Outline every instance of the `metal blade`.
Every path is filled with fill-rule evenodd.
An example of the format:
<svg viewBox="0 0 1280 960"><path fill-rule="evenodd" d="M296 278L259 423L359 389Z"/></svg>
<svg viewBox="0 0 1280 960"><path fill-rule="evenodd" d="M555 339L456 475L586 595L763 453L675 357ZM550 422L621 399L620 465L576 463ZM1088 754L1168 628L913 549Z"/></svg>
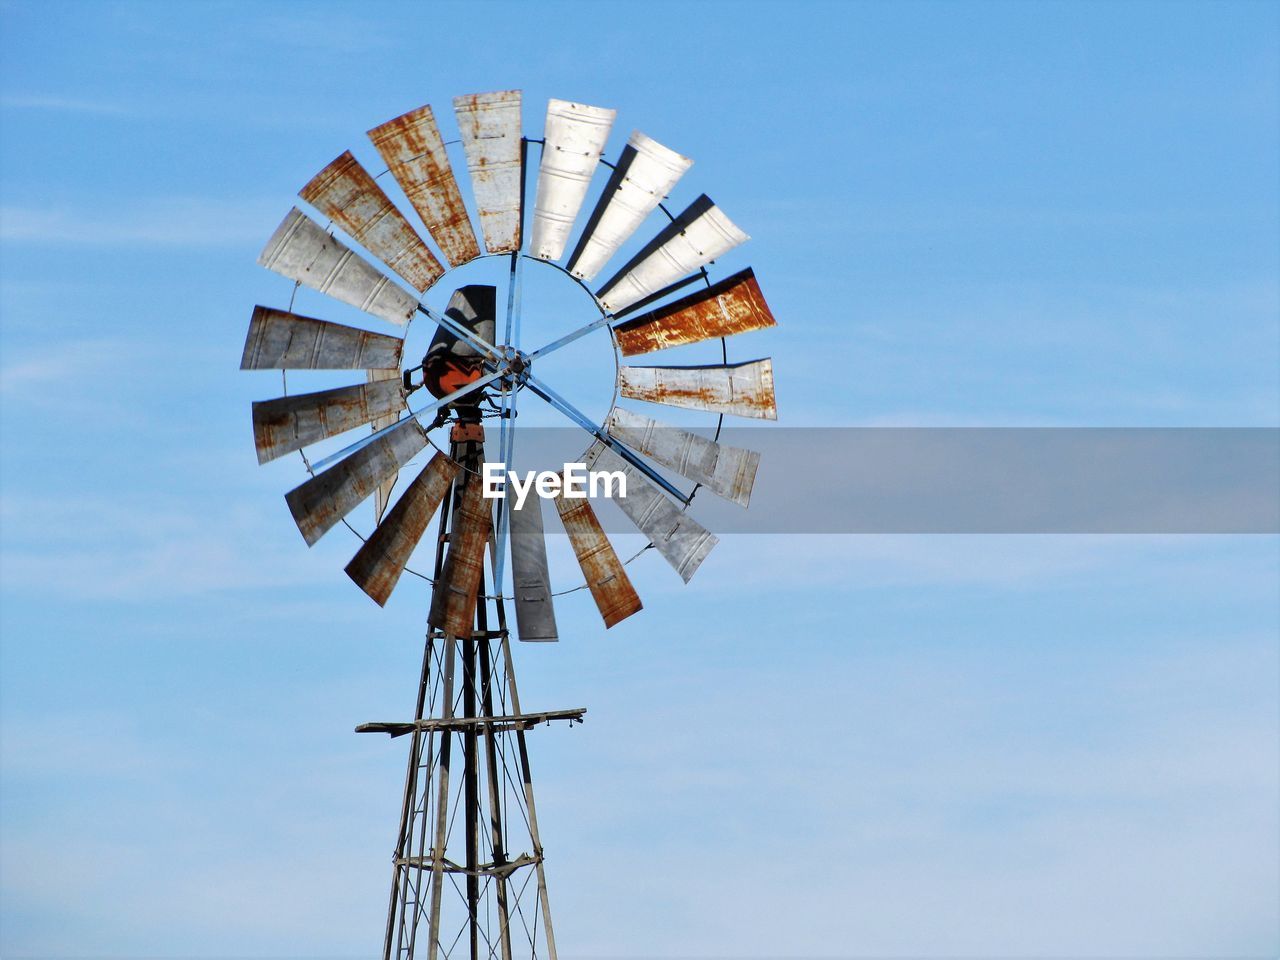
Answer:
<svg viewBox="0 0 1280 960"><path fill-rule="evenodd" d="M451 266L455 267L480 256L479 247L430 106L423 106L377 127L367 133Z"/></svg>
<svg viewBox="0 0 1280 960"><path fill-rule="evenodd" d="M776 322L765 302L752 270L748 268L696 293L679 299L613 327L622 355L631 356L775 326Z"/></svg>
<svg viewBox="0 0 1280 960"><path fill-rule="evenodd" d="M619 371L619 391L621 396L665 405L723 413L752 418L777 420L771 359L763 359L734 365L718 366L663 367L644 367L622 366Z"/></svg>
<svg viewBox="0 0 1280 960"><path fill-rule="evenodd" d="M555 504L589 588L607 628L612 626L642 609L642 605L616 553L604 533L587 498L566 498L561 495L555 498Z"/></svg>
<svg viewBox="0 0 1280 960"><path fill-rule="evenodd" d="M373 492L386 478L392 475L427 445L427 433L415 419L409 418L397 427L307 481L288 493L285 500L307 544L312 545L326 532Z"/></svg>
<svg viewBox="0 0 1280 960"><path fill-rule="evenodd" d="M394 507L347 565L345 571L360 588L381 606L385 604L450 485L461 471L461 466L442 453L437 453L427 466L409 486Z"/></svg>
<svg viewBox="0 0 1280 960"><path fill-rule="evenodd" d="M519 509L512 501L509 515L512 571L512 577L519 639L523 641L555 641L558 637L550 586L541 497L535 494L527 498Z"/></svg>
<svg viewBox="0 0 1280 960"><path fill-rule="evenodd" d="M460 494L460 501L449 536L449 547L442 571L433 591L429 623L456 638L471 638L477 600L483 576L483 555L490 536L491 518L488 503L483 499L479 479L471 476Z"/></svg>
<svg viewBox="0 0 1280 960"><path fill-rule="evenodd" d="M523 183L521 91L513 90L455 97L453 103L467 159L486 250L491 254L516 252L521 248Z"/></svg>
<svg viewBox="0 0 1280 960"><path fill-rule="evenodd" d="M636 469L603 444L597 442L580 458L589 470L602 470L621 473L625 476L626 495L612 498L686 583L719 540L668 499Z"/></svg>
<svg viewBox="0 0 1280 960"><path fill-rule="evenodd" d="M347 150L312 179L299 193L300 197L322 212L418 291L424 292L444 274L444 269L413 228L351 152Z"/></svg>
<svg viewBox="0 0 1280 960"><path fill-rule="evenodd" d="M630 137L568 264L568 272L583 280L591 280L668 194L693 161L681 155L636 130Z"/></svg>
<svg viewBox="0 0 1280 960"><path fill-rule="evenodd" d="M295 314L262 306L255 306L242 358L241 369L385 369L399 371L403 341L399 338Z"/></svg>
<svg viewBox="0 0 1280 960"><path fill-rule="evenodd" d="M374 523L380 522L388 505L398 477L398 473L392 475L379 486L374 495ZM400 409L396 409L373 419L371 423L371 432L375 434L398 421ZM401 373L397 370L369 370L366 379L371 383L387 380L393 380L402 385Z"/></svg>
<svg viewBox="0 0 1280 960"><path fill-rule="evenodd" d="M704 194L696 200L669 224L607 283L597 292L597 297L607 310L614 313L675 282L749 239L748 235L731 222Z"/></svg>
<svg viewBox="0 0 1280 960"><path fill-rule="evenodd" d="M258 258L259 264L296 281L320 291L371 314L403 326L416 312L417 300L294 207L279 226Z"/></svg>
<svg viewBox="0 0 1280 960"><path fill-rule="evenodd" d="M677 427L667 425L646 416L616 406L611 412L607 426L609 434L658 463L668 467L687 479L704 486L721 496L744 507L748 505L760 458L759 452L718 443Z"/></svg>
<svg viewBox="0 0 1280 960"><path fill-rule="evenodd" d="M562 254L600 158L616 115L616 110L551 99L548 108L536 196L531 251L533 256L545 260L558 260Z"/></svg>
<svg viewBox="0 0 1280 960"><path fill-rule="evenodd" d="M334 436L370 422L377 417L389 415L394 419L399 411L404 409L404 392L399 377L368 384L344 387L256 402L252 404L254 435L259 463L264 463L327 437Z"/></svg>

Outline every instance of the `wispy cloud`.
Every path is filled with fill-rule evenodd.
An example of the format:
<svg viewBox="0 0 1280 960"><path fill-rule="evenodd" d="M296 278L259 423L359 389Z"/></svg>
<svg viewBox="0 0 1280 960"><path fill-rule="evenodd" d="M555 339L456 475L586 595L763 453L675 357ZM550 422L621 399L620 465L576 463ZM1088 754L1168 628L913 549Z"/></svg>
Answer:
<svg viewBox="0 0 1280 960"><path fill-rule="evenodd" d="M133 112L119 104L103 101L53 95L27 94L9 94L0 99L0 107L13 109L123 116Z"/></svg>
<svg viewBox="0 0 1280 960"><path fill-rule="evenodd" d="M0 209L0 242L14 244L32 244L202 247L259 243L268 235L286 208L278 201L230 201L213 198L176 197L136 202L111 208L5 206Z"/></svg>

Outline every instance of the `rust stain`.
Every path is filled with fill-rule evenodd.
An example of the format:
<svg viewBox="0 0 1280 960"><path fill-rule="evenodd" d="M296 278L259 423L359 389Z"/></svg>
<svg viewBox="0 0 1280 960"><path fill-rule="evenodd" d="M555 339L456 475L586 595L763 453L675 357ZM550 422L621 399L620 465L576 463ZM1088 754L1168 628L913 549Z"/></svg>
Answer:
<svg viewBox="0 0 1280 960"><path fill-rule="evenodd" d="M426 432L416 420L409 418L403 424L298 486L286 494L286 501L300 531L309 545L313 544L357 505L371 495L384 480L395 473L427 444Z"/></svg>
<svg viewBox="0 0 1280 960"><path fill-rule="evenodd" d="M326 167L299 191L299 196L323 213L420 292L425 291L445 273L444 269L412 227L350 151L346 151Z"/></svg>
<svg viewBox="0 0 1280 960"><path fill-rule="evenodd" d="M587 499L568 499L557 495L555 504L589 588L607 628L612 626L642 609L642 604L625 571Z"/></svg>
<svg viewBox="0 0 1280 960"><path fill-rule="evenodd" d="M643 354L674 346L699 342L775 326L776 322L765 300L752 270L748 268L717 283L707 289L683 298L618 325L614 330L624 357Z"/></svg>
<svg viewBox="0 0 1280 960"><path fill-rule="evenodd" d="M370 130L368 135L452 267L479 257L479 247L430 106L424 106Z"/></svg>
<svg viewBox="0 0 1280 960"><path fill-rule="evenodd" d="M390 369L398 376L402 345L402 339L257 305L253 312L241 363L241 369Z"/></svg>
<svg viewBox="0 0 1280 960"><path fill-rule="evenodd" d="M479 480L472 475L461 492L460 502L449 537L449 547L440 578L433 592L429 623L458 638L469 639L472 635L477 599L483 576L483 556L490 534L491 514L483 497Z"/></svg>
<svg viewBox="0 0 1280 960"><path fill-rule="evenodd" d="M395 587L414 549L421 539L450 485L461 471L461 466L442 453L437 453L409 487L345 568L347 574L365 593L381 606L385 604Z"/></svg>
<svg viewBox="0 0 1280 960"><path fill-rule="evenodd" d="M338 435L379 418L395 419L397 411L403 408L405 395L398 379L289 396L254 403L252 408L255 443L260 463L264 463L327 437Z"/></svg>
<svg viewBox="0 0 1280 960"><path fill-rule="evenodd" d="M619 379L619 394L628 398L672 406L732 414L755 419L776 419L776 405L771 360L764 359L735 365L696 367L621 367Z"/></svg>
<svg viewBox="0 0 1280 960"><path fill-rule="evenodd" d="M521 140L521 92L517 90L456 96L453 103L466 155L486 248L490 254L519 251L521 243L521 190L523 175Z"/></svg>

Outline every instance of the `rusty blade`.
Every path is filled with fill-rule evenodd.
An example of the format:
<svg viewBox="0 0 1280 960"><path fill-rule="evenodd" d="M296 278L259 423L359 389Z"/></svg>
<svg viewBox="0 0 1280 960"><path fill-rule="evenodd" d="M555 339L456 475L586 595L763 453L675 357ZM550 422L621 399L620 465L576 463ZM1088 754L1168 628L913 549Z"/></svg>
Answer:
<svg viewBox="0 0 1280 960"><path fill-rule="evenodd" d="M389 503L391 495L398 478L398 472L389 477L380 484L374 495L374 523L380 522ZM375 369L367 371L367 381L371 384L382 381L393 380L402 385L400 370L389 370ZM399 410L393 410L372 419L370 432L375 433L395 423L399 416Z"/></svg>
<svg viewBox="0 0 1280 960"><path fill-rule="evenodd" d="M521 91L512 90L455 97L453 102L471 177L486 249L490 254L517 252L521 245L523 178L522 145Z"/></svg>
<svg viewBox="0 0 1280 960"><path fill-rule="evenodd" d="M616 114L615 110L555 99L550 99L548 107L535 204L531 251L533 256L546 260L558 260L563 253L575 220L601 156Z"/></svg>
<svg viewBox="0 0 1280 960"><path fill-rule="evenodd" d="M685 478L708 488L720 496L744 507L748 505L760 459L759 452L718 443L698 435L616 406L611 412L607 425L608 433L632 449L669 468Z"/></svg>
<svg viewBox="0 0 1280 960"><path fill-rule="evenodd" d="M748 268L703 290L626 321L613 329L623 356L631 356L775 326L776 322L765 302L752 270Z"/></svg>
<svg viewBox="0 0 1280 960"><path fill-rule="evenodd" d="M404 392L399 378L284 397L253 403L252 408L254 435L259 463L264 463L327 437L334 436L368 423L377 417L392 416L404 408Z"/></svg>
<svg viewBox="0 0 1280 960"><path fill-rule="evenodd" d="M286 494L286 501L304 539L310 546L378 488L386 478L393 475L427 444L427 434L415 419L407 418L403 424L320 473Z"/></svg>
<svg viewBox="0 0 1280 960"><path fill-rule="evenodd" d="M403 325L416 313L417 300L294 207L279 226L258 258L260 264L291 279L311 287L378 317Z"/></svg>
<svg viewBox="0 0 1280 960"><path fill-rule="evenodd" d="M403 342L400 338L363 330L262 306L255 306L242 357L241 369L384 369L398 372Z"/></svg>
<svg viewBox="0 0 1280 960"><path fill-rule="evenodd" d="M607 310L615 313L672 284L749 239L748 235L735 225L706 195L702 195L670 223L597 292L597 297Z"/></svg>
<svg viewBox="0 0 1280 960"><path fill-rule="evenodd" d="M541 496L534 495L527 498L521 508L512 502L510 513L510 534L512 577L519 639L523 641L555 641L558 636L550 587Z"/></svg>
<svg viewBox="0 0 1280 960"><path fill-rule="evenodd" d="M444 269L412 227L355 157L348 150L322 170L299 192L299 196L323 213L419 292L425 291L444 274Z"/></svg>
<svg viewBox="0 0 1280 960"><path fill-rule="evenodd" d="M589 588L607 628L612 626L642 609L642 605L616 553L607 538L587 498L567 498L560 495L555 498L555 504Z"/></svg>
<svg viewBox="0 0 1280 960"><path fill-rule="evenodd" d="M385 604L395 587L409 559L461 467L442 453L437 453L426 467L413 481L402 496L345 568L346 573L361 589L381 606Z"/></svg>
<svg viewBox="0 0 1280 960"><path fill-rule="evenodd" d="M702 410L760 419L777 419L771 359L762 359L733 365L676 367L642 367L622 366L619 371L619 393L624 397L672 406Z"/></svg>
<svg viewBox="0 0 1280 960"><path fill-rule="evenodd" d="M449 536L449 548L440 576L433 591L429 624L457 638L470 638L472 634L477 600L483 576L483 556L490 536L491 518L488 502L483 498L479 478L472 476L461 490L459 506L455 513Z"/></svg>
<svg viewBox="0 0 1280 960"><path fill-rule="evenodd" d="M370 130L368 135L452 267L479 257L479 247L430 106L423 106Z"/></svg>
<svg viewBox="0 0 1280 960"><path fill-rule="evenodd" d="M681 155L636 130L631 136L585 228L567 267L570 273L582 280L591 280L668 194L693 161Z"/></svg>
<svg viewBox="0 0 1280 960"><path fill-rule="evenodd" d="M681 510L638 470L605 445L596 441L581 458L588 470L601 470L624 475L626 496L614 494L613 498L628 517L649 540L674 570L687 582L719 540L692 517Z"/></svg>

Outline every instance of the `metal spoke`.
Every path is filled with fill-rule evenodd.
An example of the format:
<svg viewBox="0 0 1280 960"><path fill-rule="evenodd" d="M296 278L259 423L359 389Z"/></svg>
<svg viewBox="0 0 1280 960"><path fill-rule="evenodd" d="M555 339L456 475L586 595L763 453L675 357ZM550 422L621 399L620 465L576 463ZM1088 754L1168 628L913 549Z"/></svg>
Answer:
<svg viewBox="0 0 1280 960"><path fill-rule="evenodd" d="M401 426L409 419L416 419L421 422L424 416L437 410L476 390L485 386L506 374L509 364L503 364L493 371L478 379L441 398L435 400L416 411L411 411L409 418L403 418L390 425L348 445L341 450L312 464L313 472L319 471L332 464L365 447Z"/></svg>
<svg viewBox="0 0 1280 960"><path fill-rule="evenodd" d="M615 452L679 502L687 506L692 500L652 469L627 447L609 435L551 388L530 373L525 373L528 388Z"/></svg>
<svg viewBox="0 0 1280 960"><path fill-rule="evenodd" d="M528 362L537 358L553 352L608 324L614 319L610 313L605 315L554 341L548 343L527 355Z"/></svg>

